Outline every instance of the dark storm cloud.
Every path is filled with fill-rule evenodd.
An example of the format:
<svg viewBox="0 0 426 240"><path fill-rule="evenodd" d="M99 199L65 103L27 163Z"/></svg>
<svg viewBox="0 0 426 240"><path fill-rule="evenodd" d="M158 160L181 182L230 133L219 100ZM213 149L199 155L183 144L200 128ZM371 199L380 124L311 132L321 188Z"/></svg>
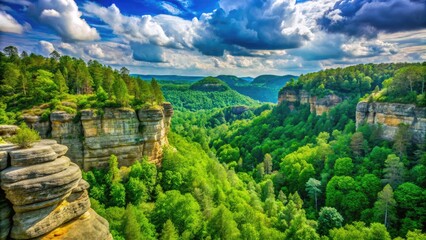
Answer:
<svg viewBox="0 0 426 240"><path fill-rule="evenodd" d="M296 48L301 46L305 40L309 40L312 34L310 30L300 22L294 2L288 1L283 1L279 2L273 1L256 0L242 1L233 1L233 6L225 10L221 8L216 9L213 13L205 17L201 21L202 26L197 33L201 37L195 40L194 46L200 50L203 54L217 56L223 55L224 50L243 56L249 54L249 50L278 50Z"/></svg>
<svg viewBox="0 0 426 240"><path fill-rule="evenodd" d="M323 17L318 21L320 25L330 32L338 32L353 36L362 36L370 38L376 37L379 32L393 33L401 31L414 30L426 28L426 0L343 0L336 3L334 7L326 12Z"/></svg>

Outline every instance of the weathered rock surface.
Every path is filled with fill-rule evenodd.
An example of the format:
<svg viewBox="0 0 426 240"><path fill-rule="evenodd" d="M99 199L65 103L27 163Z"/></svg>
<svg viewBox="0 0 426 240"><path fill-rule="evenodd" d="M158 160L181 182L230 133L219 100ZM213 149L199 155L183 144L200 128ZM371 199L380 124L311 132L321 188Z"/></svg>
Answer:
<svg viewBox="0 0 426 240"><path fill-rule="evenodd" d="M90 209L90 202L87 190L89 186L87 182L82 179L80 168L66 156L67 147L59 144L54 140L43 140L28 149L17 149L11 145L1 146L2 153L6 153L6 157L11 159L11 165L2 170L0 174L0 184L1 188L0 195L0 239L24 239L45 238L51 236L57 237L58 229L68 228L72 226L77 227L71 231L61 231L61 239L111 239L108 223ZM75 231L82 234L79 236Z"/></svg>
<svg viewBox="0 0 426 240"><path fill-rule="evenodd" d="M5 168L7 167L8 163L8 155L6 151L0 151L0 171Z"/></svg>
<svg viewBox="0 0 426 240"><path fill-rule="evenodd" d="M108 222L91 209L78 218L65 224L48 234L36 239L44 240L48 240L52 239L59 240L68 240L85 239L89 239L88 236L90 236L90 239L99 239L112 240L112 237L108 230L109 226Z"/></svg>
<svg viewBox="0 0 426 240"><path fill-rule="evenodd" d="M27 149L19 149L11 151L9 153L11 160L11 165L14 166L30 166L30 165L42 163L52 161L56 159L57 155L50 146L37 146Z"/></svg>
<svg viewBox="0 0 426 240"><path fill-rule="evenodd" d="M8 237L11 227L11 218L13 214L12 208L10 203L6 198L4 191L0 188L0 240L4 240ZM0 149L0 171L8 167L8 155L6 151L1 151ZM2 182L0 178L0 185L1 183Z"/></svg>
<svg viewBox="0 0 426 240"><path fill-rule="evenodd" d="M357 104L356 115L356 123L358 127L361 123L374 124L380 124L382 127L382 138L389 140L393 140L400 124L405 124L409 126L409 130L412 135L412 140L417 143L421 143L425 142L426 132L426 108L417 107L413 104L385 103L374 102L370 103L366 102L360 102Z"/></svg>
<svg viewBox="0 0 426 240"><path fill-rule="evenodd" d="M168 144L167 135L170 128L170 124L173 113L173 109L171 103L164 103L162 107L157 109L148 109L135 111L131 109L123 108L105 109L103 113L99 114L97 110L82 110L80 119L76 120L76 115L67 113L62 111L52 112L50 116L49 127L39 122L39 118L27 115L24 119L28 124L41 133L41 137L50 136L61 144L68 147L67 155L72 161L85 170L98 167L107 166L110 155L113 154L117 156L119 161L119 165L130 165L144 156L148 157L150 161L160 164L162 156L162 149L165 144ZM66 149L57 149L51 144L57 155L62 156Z"/></svg>
<svg viewBox="0 0 426 240"><path fill-rule="evenodd" d="M14 125L0 125L0 137L8 137L12 135L15 135L17 131L19 128L18 126Z"/></svg>
<svg viewBox="0 0 426 240"><path fill-rule="evenodd" d="M315 96L311 96L307 91L303 90L283 90L279 95L278 105L284 102L289 103L289 107L292 111L294 107L294 103L299 102L297 103L304 104L310 104L310 110L313 114L314 111L318 116L324 114L322 113L327 113L334 107L338 104L342 102L342 98L334 94L327 95L322 98L318 98Z"/></svg>
<svg viewBox="0 0 426 240"><path fill-rule="evenodd" d="M4 192L0 188L0 240L4 240L8 237L12 224L11 217L12 219L13 211L9 201L6 198Z"/></svg>

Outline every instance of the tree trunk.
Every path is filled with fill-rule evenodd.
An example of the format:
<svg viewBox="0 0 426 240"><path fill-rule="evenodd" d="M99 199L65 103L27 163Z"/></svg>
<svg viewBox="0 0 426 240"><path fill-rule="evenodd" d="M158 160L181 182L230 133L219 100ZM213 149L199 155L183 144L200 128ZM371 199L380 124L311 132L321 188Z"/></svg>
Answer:
<svg viewBox="0 0 426 240"><path fill-rule="evenodd" d="M317 205L317 194L315 190L315 204L316 212L318 212Z"/></svg>
<svg viewBox="0 0 426 240"><path fill-rule="evenodd" d="M385 213L384 224L386 228L387 226L387 219L388 215L387 217L388 213L388 204L386 201Z"/></svg>

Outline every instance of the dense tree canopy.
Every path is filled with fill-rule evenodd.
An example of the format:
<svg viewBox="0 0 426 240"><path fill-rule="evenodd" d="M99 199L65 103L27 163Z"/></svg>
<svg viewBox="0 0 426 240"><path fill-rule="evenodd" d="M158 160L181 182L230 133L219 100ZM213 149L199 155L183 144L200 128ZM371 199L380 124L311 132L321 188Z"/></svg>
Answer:
<svg viewBox="0 0 426 240"><path fill-rule="evenodd" d="M10 46L5 48L0 54L0 95L1 109L5 109L8 114L0 113L0 123L12 123L16 121L16 114L20 114L24 110L44 104L49 103L48 109L44 108L32 112L41 114L52 110L63 110L69 112L74 112L79 109L86 108L121 107L130 107L139 108L150 105L161 104L164 100L163 94L157 82L153 78L150 84L139 78L130 77L128 69L123 68L119 71L103 65L96 61L85 62L81 59L72 58L68 56L60 56L55 50L48 58L33 54L23 54L19 56L17 47Z"/></svg>

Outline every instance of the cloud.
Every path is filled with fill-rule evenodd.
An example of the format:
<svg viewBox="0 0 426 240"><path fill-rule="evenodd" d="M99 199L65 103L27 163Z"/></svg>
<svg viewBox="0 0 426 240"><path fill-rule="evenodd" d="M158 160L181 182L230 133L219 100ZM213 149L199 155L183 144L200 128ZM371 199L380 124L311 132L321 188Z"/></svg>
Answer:
<svg viewBox="0 0 426 240"><path fill-rule="evenodd" d="M31 5L31 1L25 0L2 0L3 4L4 3L14 4L24 6L29 6Z"/></svg>
<svg viewBox="0 0 426 240"><path fill-rule="evenodd" d="M161 6L170 13L174 15L178 15L182 13L182 11L178 8L172 4L171 3L163 2L162 1Z"/></svg>
<svg viewBox="0 0 426 240"><path fill-rule="evenodd" d="M192 22L178 17L167 15L158 15L154 17L150 15L136 16L126 16L122 14L117 6L113 4L107 8L98 5L94 3L88 3L84 5L84 9L91 14L99 18L110 26L115 34L120 36L130 43L131 48L134 52L133 56L135 60L142 61L163 62L163 48L180 49L192 49L192 41L194 33Z"/></svg>
<svg viewBox="0 0 426 240"><path fill-rule="evenodd" d="M137 60L138 61L153 62L157 62L157 63L165 61L164 56L163 50L159 46L148 44L143 44L135 42L132 42L131 44L130 42L130 46L133 51L133 59Z"/></svg>
<svg viewBox="0 0 426 240"><path fill-rule="evenodd" d="M105 55L103 49L97 44L91 44L87 46L86 46L85 50L90 57L101 59L105 57Z"/></svg>
<svg viewBox="0 0 426 240"><path fill-rule="evenodd" d="M54 45L50 42L42 40L40 41L39 42L37 48L37 52L45 56L49 56L55 49Z"/></svg>
<svg viewBox="0 0 426 240"><path fill-rule="evenodd" d="M78 9L78 7L74 0L38 0L37 2L30 6L30 11L40 22L49 26L56 31L56 33L60 35L63 41L70 42L79 41L94 40L101 39L96 29L89 26L85 20L81 18L82 14Z"/></svg>
<svg viewBox="0 0 426 240"><path fill-rule="evenodd" d="M334 5L334 7L328 10L319 21L320 25L330 32L337 32L344 33L351 36L362 36L370 38L376 37L379 32L393 33L396 32L421 29L426 27L426 0L341 0Z"/></svg>
<svg viewBox="0 0 426 240"><path fill-rule="evenodd" d="M90 2L84 5L84 9L89 13L99 18L110 26L116 35L122 36L128 41L168 48L193 50L198 49L201 53L211 56L222 56L226 50L235 56L252 56L251 51L260 50L279 50L300 47L306 41L312 38L312 31L305 26L304 18L300 16L294 0L290 1L278 0L257 0L243 1L220 1L220 8L211 13L203 14L200 19L194 18L191 22L178 17L167 15L158 15L154 17L149 15L137 16L126 16L121 13L119 8L114 4L106 8ZM162 2L164 6L173 6L168 3Z"/></svg>
<svg viewBox="0 0 426 240"><path fill-rule="evenodd" d="M368 41L360 41L358 40L353 42L342 44L341 48L345 54L349 57L368 57L384 55L392 55L397 53L398 51L397 47L393 44L384 42L380 40Z"/></svg>
<svg viewBox="0 0 426 240"><path fill-rule="evenodd" d="M21 34L24 32L24 27L17 22L13 17L4 11L0 11L0 32L5 32Z"/></svg>
<svg viewBox="0 0 426 240"><path fill-rule="evenodd" d="M240 0L223 0L219 2L220 8L209 14L203 14L200 20L199 35L195 44L203 54L217 56L221 55L225 49L233 52L236 47L252 50L280 50L300 47L304 41L310 40L313 36L312 31L305 25L304 18L300 14L294 0L287 1L283 0L250 0L246 1ZM218 47L215 49L208 49L209 43L213 39Z"/></svg>

